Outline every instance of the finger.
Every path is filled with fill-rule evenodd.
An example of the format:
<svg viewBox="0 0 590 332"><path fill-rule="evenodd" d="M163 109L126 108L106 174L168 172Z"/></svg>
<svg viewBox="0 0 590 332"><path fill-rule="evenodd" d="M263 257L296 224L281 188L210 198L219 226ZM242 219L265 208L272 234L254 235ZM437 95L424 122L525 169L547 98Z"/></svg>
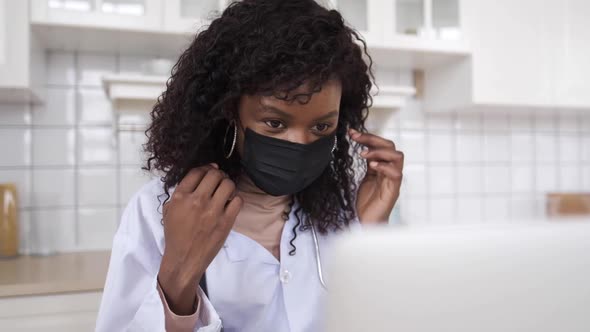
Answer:
<svg viewBox="0 0 590 332"><path fill-rule="evenodd" d="M224 240L226 239L235 222L237 216L243 204L242 197L236 196L230 201L228 203L223 214L220 218L212 235L214 237L220 238Z"/></svg>
<svg viewBox="0 0 590 332"><path fill-rule="evenodd" d="M378 147L387 147L395 149L395 145L392 141L373 134L367 133L361 133L353 129L350 129L349 132L352 139L357 142L364 145L375 148Z"/></svg>
<svg viewBox="0 0 590 332"><path fill-rule="evenodd" d="M211 164L191 169L185 176L177 186L175 190L176 192L192 193L196 189L208 170L218 166Z"/></svg>
<svg viewBox="0 0 590 332"><path fill-rule="evenodd" d="M236 187L234 182L228 178L224 178L219 185L213 195L211 203L215 209L223 210L226 204L232 197L235 191Z"/></svg>
<svg viewBox="0 0 590 332"><path fill-rule="evenodd" d="M225 176L223 172L213 168L210 168L207 172L198 186L194 191L192 195L199 197L203 197L210 198L213 194L221 181Z"/></svg>
<svg viewBox="0 0 590 332"><path fill-rule="evenodd" d="M404 154L389 148L380 148L378 149L371 149L361 152L361 156L369 160L383 161L392 162L403 162Z"/></svg>
<svg viewBox="0 0 590 332"><path fill-rule="evenodd" d="M224 229L228 230L232 228L236 218L241 208L242 208L243 200L240 196L236 196L230 201L229 201L225 207L224 218L222 218L222 222L217 225Z"/></svg>
<svg viewBox="0 0 590 332"><path fill-rule="evenodd" d="M401 180L403 176L402 172L390 163L385 163L381 162L371 161L368 165L377 172L382 174L386 177L392 180L397 182Z"/></svg>

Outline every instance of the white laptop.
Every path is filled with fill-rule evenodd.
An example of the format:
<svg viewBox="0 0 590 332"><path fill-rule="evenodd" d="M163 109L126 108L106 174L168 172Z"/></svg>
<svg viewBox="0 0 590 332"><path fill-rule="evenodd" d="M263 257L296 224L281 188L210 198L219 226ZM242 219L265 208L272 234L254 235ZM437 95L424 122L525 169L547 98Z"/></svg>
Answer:
<svg viewBox="0 0 590 332"><path fill-rule="evenodd" d="M550 332L590 332L590 221L582 222L557 222L532 225L508 225L412 229L395 227L372 229L343 238L335 246L328 275L327 332L368 331L422 332L429 331L468 332Z"/></svg>

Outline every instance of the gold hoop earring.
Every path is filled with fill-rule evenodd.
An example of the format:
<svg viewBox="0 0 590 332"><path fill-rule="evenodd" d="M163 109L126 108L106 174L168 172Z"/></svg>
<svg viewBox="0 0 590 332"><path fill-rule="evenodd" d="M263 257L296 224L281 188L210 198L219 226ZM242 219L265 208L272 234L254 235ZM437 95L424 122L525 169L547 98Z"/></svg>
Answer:
<svg viewBox="0 0 590 332"><path fill-rule="evenodd" d="M234 129L233 139L232 144L230 150L227 154L224 154L225 158L228 159L230 158L234 151L237 139L237 124L235 120L232 120ZM227 128L224 138L224 139L223 143L224 149L227 144L227 136L229 132L230 126L231 128L231 123L229 124Z"/></svg>

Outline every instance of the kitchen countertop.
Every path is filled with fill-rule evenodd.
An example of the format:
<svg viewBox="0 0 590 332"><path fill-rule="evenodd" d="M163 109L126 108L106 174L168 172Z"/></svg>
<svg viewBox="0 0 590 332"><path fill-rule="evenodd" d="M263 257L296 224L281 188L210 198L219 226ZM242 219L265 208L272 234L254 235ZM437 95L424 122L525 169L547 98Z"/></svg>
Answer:
<svg viewBox="0 0 590 332"><path fill-rule="evenodd" d="M22 256L6 259L0 259L0 297L5 297L35 295L43 295L60 293L102 291L106 277L110 255L110 251L95 251L93 252L86 252L59 254L50 256Z"/></svg>

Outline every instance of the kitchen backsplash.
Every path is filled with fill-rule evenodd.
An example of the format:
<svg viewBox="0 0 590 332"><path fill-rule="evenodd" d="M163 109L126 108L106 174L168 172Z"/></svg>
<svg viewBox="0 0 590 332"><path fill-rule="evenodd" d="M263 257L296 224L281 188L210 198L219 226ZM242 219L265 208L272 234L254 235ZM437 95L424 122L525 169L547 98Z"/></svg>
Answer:
<svg viewBox="0 0 590 332"><path fill-rule="evenodd" d="M146 140L142 129L149 118L150 106L124 110L117 118L101 86L101 76L110 73L140 73L142 63L149 59L141 57L61 52L49 52L46 57L48 72L46 86L46 103L42 105L0 105L0 182L17 182L21 201L21 251L25 253L44 252L39 243L41 237L51 233L58 251L109 249L121 212L129 198L150 177L141 171L141 144ZM372 110L368 125L369 129L393 140L406 156L402 195L391 221L412 224L460 223L517 220L544 216L544 194L550 191L590 191L590 112L583 115L561 114L556 111L551 114L535 115L486 113L441 115L424 112L419 100L413 99L400 111ZM389 82L410 83L410 72L400 71L383 76ZM112 127L113 121L125 124L126 130L114 134ZM137 130L129 130L135 124Z"/></svg>

